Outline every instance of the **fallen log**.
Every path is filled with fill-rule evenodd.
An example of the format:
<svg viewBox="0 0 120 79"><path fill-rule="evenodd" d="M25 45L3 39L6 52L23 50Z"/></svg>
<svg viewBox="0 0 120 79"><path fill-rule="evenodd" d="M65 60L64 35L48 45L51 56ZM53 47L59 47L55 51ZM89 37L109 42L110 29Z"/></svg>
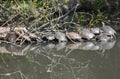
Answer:
<svg viewBox="0 0 120 79"><path fill-rule="evenodd" d="M28 32L28 30L25 27L15 27L14 30L11 32L10 27L0 27L0 40L3 40L3 41L8 41L8 42L16 42L16 41L20 41L23 42L23 41L20 40L23 40L23 39L26 40L30 42L34 41L34 40L37 40L38 37L34 33ZM16 39L13 40L14 36L17 36ZM12 39L12 41L8 40L8 39ZM14 35L13 34L14 33ZM34 40L33 40L34 39Z"/></svg>

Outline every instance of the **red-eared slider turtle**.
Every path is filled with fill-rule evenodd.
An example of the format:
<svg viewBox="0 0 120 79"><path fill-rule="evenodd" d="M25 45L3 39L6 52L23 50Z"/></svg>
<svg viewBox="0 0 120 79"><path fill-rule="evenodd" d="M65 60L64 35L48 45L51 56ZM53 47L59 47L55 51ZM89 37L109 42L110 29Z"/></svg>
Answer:
<svg viewBox="0 0 120 79"><path fill-rule="evenodd" d="M64 33L59 31L55 31L55 38L60 42L67 42L67 41L66 37Z"/></svg>
<svg viewBox="0 0 120 79"><path fill-rule="evenodd" d="M110 36L114 36L115 38L116 31L112 28L109 26L104 24L106 23L102 22L102 27L100 28L104 31L103 32Z"/></svg>
<svg viewBox="0 0 120 79"><path fill-rule="evenodd" d="M103 31L98 27L93 27L95 28L90 28L90 31L96 35L98 35Z"/></svg>
<svg viewBox="0 0 120 79"><path fill-rule="evenodd" d="M14 30L15 27L10 27L10 30L5 38L7 41L11 42L15 42L18 36L16 32Z"/></svg>
<svg viewBox="0 0 120 79"><path fill-rule="evenodd" d="M94 33L91 32L90 29L84 28L80 30L80 35L83 39L90 40L93 38L94 38L95 34L94 36Z"/></svg>
<svg viewBox="0 0 120 79"><path fill-rule="evenodd" d="M66 32L66 34L67 38L71 40L75 40L80 41L81 39L81 37L78 33L74 32Z"/></svg>

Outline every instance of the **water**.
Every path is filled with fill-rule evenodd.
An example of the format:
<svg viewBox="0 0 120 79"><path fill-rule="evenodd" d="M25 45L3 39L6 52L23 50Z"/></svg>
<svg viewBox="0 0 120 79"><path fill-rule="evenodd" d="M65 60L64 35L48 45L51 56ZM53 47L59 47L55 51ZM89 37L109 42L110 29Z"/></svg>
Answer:
<svg viewBox="0 0 120 79"><path fill-rule="evenodd" d="M119 39L120 37L118 36L116 41L114 41L107 43L99 43L99 44L92 42L87 42L83 44L79 43L75 44L68 44L64 43L58 44L44 44L34 45L36 44L30 45L24 45L21 47L17 47L13 45L3 44L1 44L0 49L0 79L119 79L120 77L120 41Z"/></svg>

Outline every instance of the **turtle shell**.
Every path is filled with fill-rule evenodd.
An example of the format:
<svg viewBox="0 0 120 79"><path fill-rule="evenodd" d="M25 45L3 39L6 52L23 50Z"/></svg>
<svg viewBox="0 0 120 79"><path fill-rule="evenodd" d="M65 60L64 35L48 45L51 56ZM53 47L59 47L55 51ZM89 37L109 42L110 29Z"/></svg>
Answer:
<svg viewBox="0 0 120 79"><path fill-rule="evenodd" d="M100 34L102 30L100 28L96 27L92 28L89 30L96 35L99 35Z"/></svg>
<svg viewBox="0 0 120 79"><path fill-rule="evenodd" d="M91 40L93 37L94 39L95 34L94 36L94 32L93 34L89 29L82 29L80 32L81 37L84 39Z"/></svg>
<svg viewBox="0 0 120 79"><path fill-rule="evenodd" d="M102 22L102 27L101 28L105 34L106 32L107 35L111 35L115 36L116 32L114 29L107 25L106 26L104 22Z"/></svg>
<svg viewBox="0 0 120 79"><path fill-rule="evenodd" d="M66 37L64 33L59 31L56 31L55 34L55 38L60 42L66 42L67 41Z"/></svg>
<svg viewBox="0 0 120 79"><path fill-rule="evenodd" d="M75 40L80 40L81 38L81 37L78 33L74 32L66 32L66 35L68 39Z"/></svg>

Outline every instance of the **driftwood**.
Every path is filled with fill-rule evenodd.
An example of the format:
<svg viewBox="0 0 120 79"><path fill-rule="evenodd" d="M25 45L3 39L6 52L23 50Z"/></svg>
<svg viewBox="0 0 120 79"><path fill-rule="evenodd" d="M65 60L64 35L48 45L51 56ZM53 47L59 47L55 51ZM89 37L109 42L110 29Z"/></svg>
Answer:
<svg viewBox="0 0 120 79"><path fill-rule="evenodd" d="M93 41L93 40L97 42L106 42L115 40L116 36L115 37L116 32L115 30L110 27L111 26L106 25L102 22L103 25L100 29L99 27L93 28L83 28L78 31L61 30L50 30L48 29L41 32L34 31L36 32L34 33L30 33L32 32L28 30L24 27L14 27L10 28L0 27L0 40L4 40L6 42L10 42L10 43L20 45L20 46L26 41L33 43L34 42L38 43L39 42L66 42L70 41L74 43L86 41ZM105 30L108 29L110 30ZM19 41L19 44L18 43Z"/></svg>
<svg viewBox="0 0 120 79"><path fill-rule="evenodd" d="M0 27L0 39L4 39L10 31L10 28L6 27ZM17 27L13 30L16 32L25 32L25 28L21 27Z"/></svg>
<svg viewBox="0 0 120 79"><path fill-rule="evenodd" d="M11 41L6 39L10 39L8 38L12 39L11 35L10 37L11 32L9 27L0 27L0 40L11 42L15 41L14 42L20 41L20 43L22 43L26 40L30 42L32 42L34 38L35 41L38 37L33 33L28 32L28 30L24 27L15 27L14 29L14 33L17 35L12 35L14 39L14 36L17 36L15 40ZM13 34L13 33L12 32L12 34Z"/></svg>
<svg viewBox="0 0 120 79"><path fill-rule="evenodd" d="M5 36L6 38L8 31L9 33L9 28L4 27L0 27L0 39L5 39Z"/></svg>

